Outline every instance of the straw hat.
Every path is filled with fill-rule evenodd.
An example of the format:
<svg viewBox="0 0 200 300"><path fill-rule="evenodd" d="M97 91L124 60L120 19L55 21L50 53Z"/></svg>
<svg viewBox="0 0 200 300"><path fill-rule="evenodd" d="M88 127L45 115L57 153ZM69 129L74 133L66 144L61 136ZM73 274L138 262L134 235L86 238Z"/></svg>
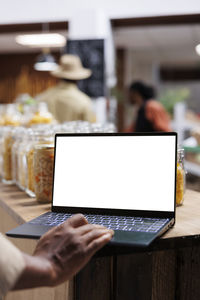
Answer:
<svg viewBox="0 0 200 300"><path fill-rule="evenodd" d="M80 80L85 79L91 76L92 73L90 69L87 69L83 67L80 59L78 56L74 55L64 54L66 55L61 56L60 60L60 64L58 67L58 68L51 72L52 75L58 78L63 78L71 80Z"/></svg>

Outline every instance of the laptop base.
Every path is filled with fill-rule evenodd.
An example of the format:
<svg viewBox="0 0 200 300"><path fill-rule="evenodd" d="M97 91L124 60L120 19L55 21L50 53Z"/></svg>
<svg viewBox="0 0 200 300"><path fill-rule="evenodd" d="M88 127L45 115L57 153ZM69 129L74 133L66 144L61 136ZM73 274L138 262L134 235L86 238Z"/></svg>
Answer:
<svg viewBox="0 0 200 300"><path fill-rule="evenodd" d="M148 247L152 242L154 240L159 236L163 234L166 231L172 226L174 222L173 220L169 220L166 225L162 227L162 229L157 232L151 233L153 232L139 232L133 231L115 230L115 233L112 239L109 243L110 245L136 247ZM55 226L36 224L32 224L33 221L38 219L44 216L48 215L48 213L45 213L45 214L27 223L21 225L7 232L6 235L10 237L21 238L39 239L40 237L52 228Z"/></svg>

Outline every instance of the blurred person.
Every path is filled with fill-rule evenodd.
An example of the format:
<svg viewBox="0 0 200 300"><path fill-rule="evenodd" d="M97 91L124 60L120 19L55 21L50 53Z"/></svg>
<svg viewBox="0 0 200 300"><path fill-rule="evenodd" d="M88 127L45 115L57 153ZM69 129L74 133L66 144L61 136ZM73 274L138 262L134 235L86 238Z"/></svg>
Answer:
<svg viewBox="0 0 200 300"><path fill-rule="evenodd" d="M51 75L55 77L60 79L59 83L55 86L45 91L37 96L37 99L42 102L46 102L49 110L54 116L57 121L61 122L79 120L93 122L97 121L94 113L92 110L92 102L90 98L80 90L77 85L77 81L91 77L92 71L83 67L80 59L78 56L65 54L60 59L60 64L57 69L51 72Z"/></svg>
<svg viewBox="0 0 200 300"><path fill-rule="evenodd" d="M9 290L15 290L46 286L52 287L62 283L65 281L70 279L83 268L94 254L97 251L109 242L114 232L102 226L89 224L82 214L77 214L70 218L59 226L53 228L41 237L32 256L24 253L19 250L8 240L0 233L0 297L4 296Z"/></svg>
<svg viewBox="0 0 200 300"><path fill-rule="evenodd" d="M131 105L137 105L138 109L136 120L130 127L125 130L128 132L156 132L154 131L166 132L171 131L170 123L170 119L168 114L165 109L160 102L155 100L156 94L155 90L153 87L146 84L141 81L135 81L130 85L129 90L129 101Z"/></svg>

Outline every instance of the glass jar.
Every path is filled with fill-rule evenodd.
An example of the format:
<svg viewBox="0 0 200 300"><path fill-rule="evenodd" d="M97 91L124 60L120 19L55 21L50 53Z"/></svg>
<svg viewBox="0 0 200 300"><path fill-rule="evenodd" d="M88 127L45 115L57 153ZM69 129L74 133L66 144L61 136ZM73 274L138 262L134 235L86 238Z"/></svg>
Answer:
<svg viewBox="0 0 200 300"><path fill-rule="evenodd" d="M7 128L3 126L1 127L0 128L0 179L4 178L3 177L3 153L4 137L4 132L6 129Z"/></svg>
<svg viewBox="0 0 200 300"><path fill-rule="evenodd" d="M91 131L91 123L90 123L86 121L76 121L75 123L74 132L77 133L90 133Z"/></svg>
<svg viewBox="0 0 200 300"><path fill-rule="evenodd" d="M22 139L20 143L19 141L19 146L17 156L18 166L17 170L18 174L16 176L16 184L20 189L24 191L26 188L27 167L26 158L26 147L29 141L30 135L31 133L31 129L27 129L24 134L23 138Z"/></svg>
<svg viewBox="0 0 200 300"><path fill-rule="evenodd" d="M30 197L35 197L35 186L34 181L33 164L33 160L34 148L36 145L43 144L52 144L54 139L53 134L53 132L49 130L39 130L37 131L32 131L28 145L26 147L26 155L27 173L26 192Z"/></svg>
<svg viewBox="0 0 200 300"><path fill-rule="evenodd" d="M0 126L4 126L5 122L5 111L6 105L4 104L0 104Z"/></svg>
<svg viewBox="0 0 200 300"><path fill-rule="evenodd" d="M46 144L42 144L40 145L36 145L34 149L34 155L33 162L34 168L35 190L36 200L40 203L44 203L51 202L52 200L52 196L53 176L54 154L54 145Z"/></svg>
<svg viewBox="0 0 200 300"><path fill-rule="evenodd" d="M103 132L108 133L113 133L117 132L116 127L114 123L105 123L103 126Z"/></svg>
<svg viewBox="0 0 200 300"><path fill-rule="evenodd" d="M184 164L184 149L178 149L177 158L177 171L176 188L176 205L179 206L183 204L185 191L186 181L186 174Z"/></svg>
<svg viewBox="0 0 200 300"><path fill-rule="evenodd" d="M33 110L32 113L27 121L27 125L30 126L38 124L51 124L54 120L53 116L48 110L47 104L43 102L40 102L33 106L32 107Z"/></svg>
<svg viewBox="0 0 200 300"><path fill-rule="evenodd" d="M14 103L10 104L7 104L5 108L4 123L5 126L19 126L21 122L20 123L21 118L21 114L20 114L18 109L18 105Z"/></svg>
<svg viewBox="0 0 200 300"><path fill-rule="evenodd" d="M94 133L102 133L103 132L103 128L102 124L98 123L94 123L92 124L91 125L91 132Z"/></svg>
<svg viewBox="0 0 200 300"><path fill-rule="evenodd" d="M66 133L75 133L76 131L77 125L77 121L72 121L70 122L64 122L62 125L62 131Z"/></svg>
<svg viewBox="0 0 200 300"><path fill-rule="evenodd" d="M22 115L21 120L22 125L26 127L29 121L33 115L34 109L34 105L23 105Z"/></svg>
<svg viewBox="0 0 200 300"><path fill-rule="evenodd" d="M13 183L17 184L18 180L18 173L19 175L18 166L18 150L20 145L23 140L26 129L23 127L17 127L15 131L15 135L14 140L11 151L12 169L12 177Z"/></svg>
<svg viewBox="0 0 200 300"><path fill-rule="evenodd" d="M3 143L2 154L3 162L2 160L3 166L3 182L7 184L11 184L13 183L12 178L12 158L11 153L12 147L14 140L14 131L13 127L7 126L7 128L5 128L3 136Z"/></svg>

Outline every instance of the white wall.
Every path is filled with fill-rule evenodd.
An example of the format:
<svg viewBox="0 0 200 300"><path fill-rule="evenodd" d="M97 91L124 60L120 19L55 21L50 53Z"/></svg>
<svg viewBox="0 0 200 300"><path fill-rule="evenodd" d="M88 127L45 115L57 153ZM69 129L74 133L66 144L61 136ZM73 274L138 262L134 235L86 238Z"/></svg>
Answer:
<svg viewBox="0 0 200 300"><path fill-rule="evenodd" d="M161 15L186 14L200 13L200 0L192 0L188 1L184 0L170 0L166 1L156 0L116 0L43 0L36 0L32 1L26 0L0 0L0 24L13 23L25 23L51 21L59 21L68 20L72 14L77 8L80 9L102 9L110 18L127 17L152 16Z"/></svg>
<svg viewBox="0 0 200 300"><path fill-rule="evenodd" d="M137 80L142 80L150 84L155 84L156 79L154 75L154 69L156 62L156 61L152 55L146 55L146 52L142 53L142 51L138 53L139 52L132 51L131 49L127 49L126 51L125 70L126 68L125 81L125 85L128 86L132 81Z"/></svg>

